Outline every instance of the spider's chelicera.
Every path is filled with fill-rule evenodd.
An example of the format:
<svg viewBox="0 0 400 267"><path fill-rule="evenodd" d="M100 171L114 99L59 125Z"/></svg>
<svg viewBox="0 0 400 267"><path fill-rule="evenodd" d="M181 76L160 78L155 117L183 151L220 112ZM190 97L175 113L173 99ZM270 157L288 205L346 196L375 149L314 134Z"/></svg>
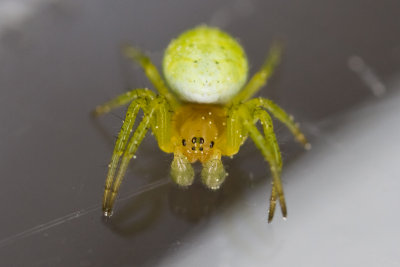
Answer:
<svg viewBox="0 0 400 267"><path fill-rule="evenodd" d="M179 186L190 186L194 179L194 172L191 164L199 160L203 166L201 174L202 182L209 188L214 190L220 187L227 175L221 160L221 156L234 156L249 136L269 163L272 176L272 185L268 221L272 220L278 198L283 216L287 215L285 200L280 176L282 165L281 155L269 113L286 125L298 141L308 148L309 144L292 117L269 99L252 97L267 81L280 59L281 49L279 45L273 45L265 62L259 71L254 74L246 85L248 66L247 58L243 49L233 37L218 29L205 26L200 26L185 32L171 42L166 50L163 61L163 70L166 83L161 77L158 71L147 56L134 47L126 47L125 54L130 58L139 63L158 92L156 93L147 89L135 89L117 97L95 109L94 115L104 114L117 107L130 103L120 132L117 139L107 174L103 202L103 211L105 216L111 216L114 203L122 180L125 175L129 162L134 156L148 129L153 132L162 151L175 154L171 167L171 177ZM132 130L139 109L143 110L144 116L136 129ZM263 133L259 131L256 125L257 121L261 123Z"/></svg>

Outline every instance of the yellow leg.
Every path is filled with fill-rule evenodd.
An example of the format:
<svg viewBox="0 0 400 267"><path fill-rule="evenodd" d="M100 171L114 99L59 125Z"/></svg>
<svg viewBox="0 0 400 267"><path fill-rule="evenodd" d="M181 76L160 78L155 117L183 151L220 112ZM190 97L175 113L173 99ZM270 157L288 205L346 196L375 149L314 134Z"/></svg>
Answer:
<svg viewBox="0 0 400 267"><path fill-rule="evenodd" d="M271 172L273 179L272 193L271 198L269 214L269 221L272 220L276 199L275 195L277 195L279 199L280 204L283 217L286 218L287 214L287 210L284 195L283 188L280 177L280 169L279 161L276 160L276 154L272 148L271 144L267 141L265 137L259 132L257 128L253 123L253 118L248 114L247 116L243 116L242 119L243 126L248 130L249 135L252 139L256 146L261 152L266 161L269 163Z"/></svg>
<svg viewBox="0 0 400 267"><path fill-rule="evenodd" d="M240 147L246 138L247 132L241 123L240 124L241 119L240 115L242 111L241 105L234 105L227 113L227 139L225 148L223 152L223 156L232 156L238 153Z"/></svg>
<svg viewBox="0 0 400 267"><path fill-rule="evenodd" d="M105 190L103 200L103 211L106 216L110 216L110 213L112 208L112 204L110 204L110 200L111 188L113 188L114 178L115 174L120 158L128 149L132 144L128 144L128 148L125 150L125 148L132 130L136 117L140 108L147 110L147 103L145 98L138 98L131 103L128 108L125 119L118 136L114 149L111 161L109 165L108 172L105 185ZM138 141L140 136L137 130L134 135L131 139L131 141L134 140ZM142 122L139 126L144 124ZM145 116L146 119L149 116Z"/></svg>
<svg viewBox="0 0 400 267"><path fill-rule="evenodd" d="M282 165L282 160L280 151L279 146L277 142L275 133L274 133L272 120L268 113L264 110L258 109L254 113L255 119L260 120L263 128L265 139L267 142L267 147L270 151L274 158L275 163L279 168L279 174L281 173ZM272 220L275 212L277 192L274 181L272 181L271 189L270 202L270 206L268 212L268 222L270 223Z"/></svg>
<svg viewBox="0 0 400 267"><path fill-rule="evenodd" d="M114 182L111 181L109 187L106 186L105 191L103 203L103 209L104 215L108 217L112 215L112 210L119 188L124 177L128 166L129 162L136 152L138 147L142 141L149 127L150 122L151 121L154 110L153 108L150 113L144 117L142 121L139 125L129 142L123 156ZM109 198L105 198L108 196L109 194Z"/></svg>
<svg viewBox="0 0 400 267"><path fill-rule="evenodd" d="M276 199L279 198L280 203L283 216L287 217L287 212L280 175L282 164L281 155L274 131L273 130L272 119L266 111L254 105L239 104L232 107L228 113L227 134L227 146L226 150L232 151L232 155L238 151L241 145L248 135L252 138L257 148L259 148L264 158L268 161L273 179L271 193L268 219L269 223L273 217L276 205ZM260 133L254 124L259 120L261 121L264 133L264 136Z"/></svg>
<svg viewBox="0 0 400 267"><path fill-rule="evenodd" d="M282 51L282 47L278 42L272 45L267 58L260 70L256 73L253 76L245 86L240 92L240 93L233 98L232 104L236 104L247 101L249 99L263 87L271 76L274 70L278 64L280 60Z"/></svg>
<svg viewBox="0 0 400 267"><path fill-rule="evenodd" d="M113 109L121 106L140 98L148 98L148 100L151 100L155 98L155 94L151 91L147 89L134 89L118 96L111 100L101 105L97 106L93 112L93 116L98 116L107 113Z"/></svg>
<svg viewBox="0 0 400 267"><path fill-rule="evenodd" d="M262 126L265 138L270 147L271 153L273 154L276 161L280 169L282 168L282 160L280 151L279 147L273 127L273 123L271 118L269 114L264 110L260 109L257 109L254 113L254 119L258 121L259 120Z"/></svg>
<svg viewBox="0 0 400 267"><path fill-rule="evenodd" d="M156 111L154 115L151 126L152 126L152 130L157 140L158 145L163 152L167 153L174 153L174 148L171 143L171 119L173 111L168 103L164 97L159 96L157 99L159 108Z"/></svg>
<svg viewBox="0 0 400 267"><path fill-rule="evenodd" d="M149 57L148 57L142 52L138 49L134 47L130 46L126 46L124 49L124 54L129 58L139 63L145 72L146 75L161 95L165 97L173 108L177 107L179 105L178 101L172 93L170 93L164 81L161 77L157 69L151 61Z"/></svg>
<svg viewBox="0 0 400 267"><path fill-rule="evenodd" d="M308 150L312 147L311 146L302 132L301 132L299 127L297 123L295 123L293 117L288 115L286 112L271 100L263 98L256 98L249 101L245 103L249 106L253 106L253 107L257 106L265 108L268 111L275 117L283 123L285 124L295 137L297 141L303 144L304 148Z"/></svg>

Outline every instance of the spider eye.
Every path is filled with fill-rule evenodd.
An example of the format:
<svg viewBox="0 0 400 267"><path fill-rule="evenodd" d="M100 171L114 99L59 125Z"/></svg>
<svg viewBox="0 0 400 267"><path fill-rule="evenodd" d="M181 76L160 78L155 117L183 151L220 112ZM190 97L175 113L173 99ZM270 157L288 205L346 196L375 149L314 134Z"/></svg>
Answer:
<svg viewBox="0 0 400 267"><path fill-rule="evenodd" d="M192 148L193 152L195 149L194 145Z"/></svg>
<svg viewBox="0 0 400 267"><path fill-rule="evenodd" d="M202 151L203 151L203 147L200 147L199 150Z"/></svg>
<svg viewBox="0 0 400 267"><path fill-rule="evenodd" d="M197 140L197 138L195 137L192 138L192 143L195 144Z"/></svg>
<svg viewBox="0 0 400 267"><path fill-rule="evenodd" d="M213 148L214 144L214 141L211 141L210 146L210 148Z"/></svg>
<svg viewBox="0 0 400 267"><path fill-rule="evenodd" d="M201 144L205 143L204 142L204 140L201 136L199 142Z"/></svg>
<svg viewBox="0 0 400 267"><path fill-rule="evenodd" d="M186 146L186 140L184 139L182 139L182 145L185 146Z"/></svg>

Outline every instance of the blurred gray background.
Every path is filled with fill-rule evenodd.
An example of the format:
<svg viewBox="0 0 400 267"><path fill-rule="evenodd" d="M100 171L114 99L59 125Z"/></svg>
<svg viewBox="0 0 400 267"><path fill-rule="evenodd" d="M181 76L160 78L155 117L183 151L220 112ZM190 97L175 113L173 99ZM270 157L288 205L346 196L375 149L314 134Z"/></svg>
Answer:
<svg viewBox="0 0 400 267"><path fill-rule="evenodd" d="M0 4L0 209L0 266L310 266L399 266L399 180L398 157L400 65L400 4L399 0L275 1L248 0L220 1L148 1L120 0L110 1L2 0ZM120 47L127 42L143 48L159 67L164 49L171 39L183 31L203 23L220 27L239 39L248 54L252 74L261 66L272 40L280 39L285 43L284 58L271 82L260 94L275 101L296 117L314 147L306 153L278 121L275 126L284 159L283 177L289 212L288 221L283 221L278 211L272 224L267 224L267 211L270 188L268 167L252 143L248 140L236 158L224 160L230 175L220 191L210 192L198 182L185 191L169 182L169 167L172 157L160 152L153 137L147 136L122 185L114 216L108 222L102 219L100 205L107 166L125 109L121 109L94 120L88 115L95 106L131 88L151 86L139 67L123 58Z"/></svg>

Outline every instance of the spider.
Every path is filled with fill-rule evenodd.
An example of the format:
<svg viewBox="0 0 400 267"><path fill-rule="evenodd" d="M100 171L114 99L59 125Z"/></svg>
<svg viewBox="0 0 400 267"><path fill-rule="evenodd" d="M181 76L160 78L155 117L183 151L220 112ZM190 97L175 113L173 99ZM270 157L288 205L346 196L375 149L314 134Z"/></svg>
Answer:
<svg viewBox="0 0 400 267"><path fill-rule="evenodd" d="M197 161L202 163L201 179L204 185L212 190L219 189L227 175L221 160L221 156L232 156L238 153L242 145L249 136L269 164L272 177L272 185L268 215L268 223L273 219L277 200L280 204L282 214L285 219L287 212L281 178L282 160L269 112L287 126L297 140L309 150L310 145L291 116L270 100L265 98L252 98L266 83L280 60L281 46L277 44L273 45L265 62L259 71L254 74L247 84L248 62L244 50L234 38L217 28L202 25L186 31L170 42L165 52L162 64L165 82L149 58L137 48L128 46L123 49L127 57L139 63L148 78L157 90L157 93L145 88L129 91L97 107L94 111L94 115L101 115L117 107L130 103L117 139L107 174L102 207L104 216L110 217L119 188L127 170L128 165L146 134L150 129L157 140L159 148L164 152L174 154L170 172L172 180L180 186L187 187L193 183L195 174L191 164ZM145 115L133 132L133 126L140 108ZM255 125L260 122L263 133Z"/></svg>

